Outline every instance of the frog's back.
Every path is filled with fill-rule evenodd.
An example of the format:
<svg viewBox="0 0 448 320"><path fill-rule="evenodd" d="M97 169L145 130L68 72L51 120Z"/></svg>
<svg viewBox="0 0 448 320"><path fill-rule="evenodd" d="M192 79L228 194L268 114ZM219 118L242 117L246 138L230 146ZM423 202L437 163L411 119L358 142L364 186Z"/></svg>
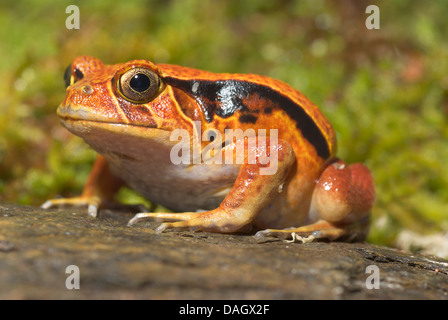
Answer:
<svg viewBox="0 0 448 320"><path fill-rule="evenodd" d="M164 64L158 66L166 83L192 97L201 108L202 119L194 119L203 121L208 126L224 132L225 129L244 129L252 128L277 129L279 138L289 141L297 152L303 153L304 148L308 148L307 152L315 152L324 162L336 154L336 141L334 131L330 123L316 105L301 93L284 82L267 77L253 74L219 74L201 70ZM307 141L309 145L303 146L301 141Z"/></svg>

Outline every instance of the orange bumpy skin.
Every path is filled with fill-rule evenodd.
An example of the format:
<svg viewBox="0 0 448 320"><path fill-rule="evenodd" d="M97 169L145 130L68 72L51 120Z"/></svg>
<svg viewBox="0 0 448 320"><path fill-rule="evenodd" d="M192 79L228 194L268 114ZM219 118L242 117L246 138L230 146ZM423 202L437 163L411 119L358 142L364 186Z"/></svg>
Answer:
<svg viewBox="0 0 448 320"><path fill-rule="evenodd" d="M217 74L200 70L165 64L158 65L146 60L137 60L115 65L106 65L96 58L84 56L75 59L67 69L65 76L67 94L57 111L63 125L74 134L81 137L100 154L81 196L70 199L49 200L42 206L46 208L57 205L87 205L89 214L95 216L100 208L111 202L116 191L124 184L136 189L147 198L178 213L139 213L130 221L130 225L142 219L153 218L178 221L164 223L156 230L160 232L170 229L185 229L227 233L266 229L257 233L257 237L292 235L293 240L308 241L317 238L335 239L345 236L362 238L366 234L368 218L375 196L373 180L367 168L361 164L347 165L335 157L336 149L335 133L330 124L319 109L301 93L284 83L267 77L249 74ZM183 161L174 160L181 152Z"/></svg>

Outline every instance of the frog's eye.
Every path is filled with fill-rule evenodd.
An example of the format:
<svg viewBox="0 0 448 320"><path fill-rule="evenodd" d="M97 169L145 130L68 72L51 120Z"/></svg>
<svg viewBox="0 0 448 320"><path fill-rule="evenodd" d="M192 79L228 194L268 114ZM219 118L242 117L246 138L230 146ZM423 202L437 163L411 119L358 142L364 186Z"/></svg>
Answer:
<svg viewBox="0 0 448 320"><path fill-rule="evenodd" d="M119 77L117 87L119 92L122 97L131 102L139 104L147 103L148 102L155 98L160 91L161 86L161 82L159 76L154 72L148 69L141 67L137 67L129 70L124 73Z"/></svg>
<svg viewBox="0 0 448 320"><path fill-rule="evenodd" d="M70 64L66 69L64 75L64 80L66 88L73 84L77 81L81 80L83 77L83 73L77 68L74 69L72 74L72 67Z"/></svg>
<svg viewBox="0 0 448 320"><path fill-rule="evenodd" d="M64 75L64 80L66 89L69 85L70 87L71 81L71 65L69 65L66 69Z"/></svg>

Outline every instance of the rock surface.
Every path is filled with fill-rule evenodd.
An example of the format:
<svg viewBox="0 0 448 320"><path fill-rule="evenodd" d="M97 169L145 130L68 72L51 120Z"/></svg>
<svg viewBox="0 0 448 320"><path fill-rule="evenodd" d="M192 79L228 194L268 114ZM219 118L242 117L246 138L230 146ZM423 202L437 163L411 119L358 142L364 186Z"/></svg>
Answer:
<svg viewBox="0 0 448 320"><path fill-rule="evenodd" d="M83 209L59 209L43 210L38 208L13 205L0 205L0 299L448 299L448 261L428 256L415 255L384 247L363 243L326 243L320 242L303 244L278 241L259 243L251 236L182 232L154 233L159 222L142 222L128 228L126 223L134 214L109 211L101 212L99 218L88 218ZM65 269L71 265L77 265L80 273L80 290L66 288L66 280L73 275ZM380 289L366 289L366 281L370 275L365 269L371 265L378 266Z"/></svg>

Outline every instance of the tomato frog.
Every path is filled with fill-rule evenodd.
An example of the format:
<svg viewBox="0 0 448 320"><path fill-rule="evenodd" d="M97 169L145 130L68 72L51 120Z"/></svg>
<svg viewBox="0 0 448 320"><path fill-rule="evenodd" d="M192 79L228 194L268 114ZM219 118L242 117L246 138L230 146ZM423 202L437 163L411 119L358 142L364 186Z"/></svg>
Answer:
<svg viewBox="0 0 448 320"><path fill-rule="evenodd" d="M337 158L335 133L330 123L316 105L298 91L280 81L254 74L219 74L175 65L155 64L147 60L135 60L120 64L106 65L95 57L83 56L74 59L65 72L66 97L57 109L62 125L74 134L82 138L99 154L80 197L49 200L42 207L47 208L60 205L86 205L89 215L96 216L98 211L112 201L117 191L126 185L140 192L144 197L173 211L139 213L129 221L129 226L149 217L165 221L155 231L178 230L196 230L221 233L257 232L256 237L290 237L308 240L324 238L331 240L357 235L365 236L368 229L369 213L374 203L375 193L373 179L367 167L358 163L349 165ZM208 161L220 155L222 161ZM183 139L172 135L181 132Z"/></svg>

